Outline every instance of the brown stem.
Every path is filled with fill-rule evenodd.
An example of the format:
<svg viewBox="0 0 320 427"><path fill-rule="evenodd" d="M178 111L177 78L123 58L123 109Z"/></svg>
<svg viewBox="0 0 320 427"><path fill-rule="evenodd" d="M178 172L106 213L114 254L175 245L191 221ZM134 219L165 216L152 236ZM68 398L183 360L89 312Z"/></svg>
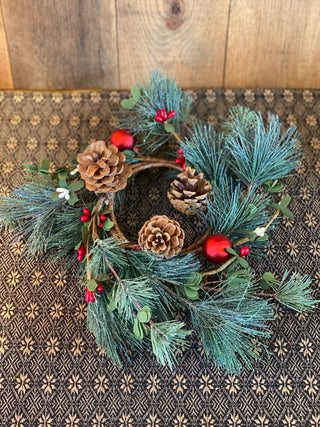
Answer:
<svg viewBox="0 0 320 427"><path fill-rule="evenodd" d="M195 252L203 250L200 247L202 244L210 234L210 230L208 230L204 235L188 247L183 249L182 252L183 253Z"/></svg>
<svg viewBox="0 0 320 427"><path fill-rule="evenodd" d="M176 139L178 142L183 142L183 141L178 134L174 131L173 130L172 134Z"/></svg>
<svg viewBox="0 0 320 427"><path fill-rule="evenodd" d="M210 271L201 273L203 277L204 276L207 276L216 274L222 271L226 268L233 262L238 258L235 256L231 258L221 266L217 269Z"/></svg>
<svg viewBox="0 0 320 427"><path fill-rule="evenodd" d="M150 168L159 167L166 167L176 169L180 171L182 171L182 167L174 162L172 162L165 160L155 160L150 162L148 161L135 164L138 166L133 166L132 169L133 173L136 173Z"/></svg>

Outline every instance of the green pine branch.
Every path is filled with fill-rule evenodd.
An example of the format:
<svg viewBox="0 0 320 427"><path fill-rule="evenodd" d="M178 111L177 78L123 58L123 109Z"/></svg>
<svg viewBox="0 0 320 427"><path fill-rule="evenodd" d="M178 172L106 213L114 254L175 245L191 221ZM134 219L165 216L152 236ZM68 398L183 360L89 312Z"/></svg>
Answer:
<svg viewBox="0 0 320 427"><path fill-rule="evenodd" d="M302 158L300 136L295 126L291 126L286 130L282 132L282 126L279 121L279 117L269 114L268 119L268 125L264 124L261 114L250 111L248 108L238 106L230 109L231 120L225 123L225 128L227 132L225 138L225 148L230 170L246 184L255 188L261 185L268 180L274 180L289 175L292 170L296 169Z"/></svg>
<svg viewBox="0 0 320 427"><path fill-rule="evenodd" d="M279 285L274 285L271 287L275 290L274 298L280 303L300 313L312 310L320 301L313 298L313 290L310 286L312 282L312 280L309 276L305 275L301 276L301 275L295 272L289 277L289 272L286 272L283 277Z"/></svg>
<svg viewBox="0 0 320 427"><path fill-rule="evenodd" d="M154 70L144 82L137 87L138 91L135 89L133 94L134 98L130 104L122 103L126 106L130 108L130 116L121 120L120 126L129 130L139 138L139 149L142 154L150 154L172 138L171 133L166 130L163 123L158 123L155 119L158 110L164 109L168 112L175 111L175 116L168 120L168 124L172 125L175 131L179 133L182 124L186 122L191 108L192 99L189 93L178 88L174 79L165 75L163 71Z"/></svg>

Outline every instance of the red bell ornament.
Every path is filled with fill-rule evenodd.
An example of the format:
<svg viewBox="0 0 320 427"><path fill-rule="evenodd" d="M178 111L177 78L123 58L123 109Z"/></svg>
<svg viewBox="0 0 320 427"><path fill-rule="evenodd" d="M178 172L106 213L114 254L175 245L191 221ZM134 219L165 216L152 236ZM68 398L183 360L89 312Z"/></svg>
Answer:
<svg viewBox="0 0 320 427"><path fill-rule="evenodd" d="M124 129L116 129L112 134L110 138L110 142L118 148L118 151L123 152L121 151L128 150L133 150L135 143L134 137L132 135L128 130Z"/></svg>
<svg viewBox="0 0 320 427"><path fill-rule="evenodd" d="M216 264L220 264L225 262L232 256L224 249L232 247L231 241L225 236L220 234L215 234L208 237L205 241L203 245L203 253L206 258L211 262Z"/></svg>

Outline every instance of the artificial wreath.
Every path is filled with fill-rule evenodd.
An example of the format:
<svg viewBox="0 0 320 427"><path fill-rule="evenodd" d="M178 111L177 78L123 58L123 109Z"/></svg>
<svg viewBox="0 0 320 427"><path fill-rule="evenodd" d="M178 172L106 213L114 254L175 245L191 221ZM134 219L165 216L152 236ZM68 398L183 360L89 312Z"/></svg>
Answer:
<svg viewBox="0 0 320 427"><path fill-rule="evenodd" d="M317 303L312 296L309 277L287 272L280 278L267 271L258 277L248 263L251 257L261 257L270 243L268 232L275 227L281 216L294 219L288 207L290 199L278 179L288 175L299 166L302 156L299 134L293 125L284 131L277 116L269 115L267 125L260 114L240 106L231 109L228 118L223 120L223 130L218 135L211 125L198 120L188 121L192 99L189 93L178 88L174 79L156 70L141 84L131 87L131 98L121 101L127 113L109 140L94 142L66 165L51 171L49 161L45 158L38 167L25 163L25 181L8 196L0 198L0 219L6 228L15 232L17 238L26 238L25 250L32 256L48 251L52 260L67 255L78 267L79 283L83 288L84 298L88 304L87 325L94 334L98 345L115 363L120 364L131 348L141 352L150 344L157 361L172 368L176 362L176 349L180 346L187 347L190 333L183 321L173 319L178 307L189 312L194 331L200 338L205 352L215 363L231 372L239 371L242 363L252 367L252 360L257 357L257 346L264 346L264 338L271 334L268 320L272 319L275 301L299 312L309 310ZM167 194L172 206L184 215L196 215L207 231L189 246L185 244L184 224L164 215L157 215L147 220L132 243L125 237L117 222L117 216L128 187L138 172L157 167L171 168L174 174ZM159 150L167 154L160 157Z"/></svg>

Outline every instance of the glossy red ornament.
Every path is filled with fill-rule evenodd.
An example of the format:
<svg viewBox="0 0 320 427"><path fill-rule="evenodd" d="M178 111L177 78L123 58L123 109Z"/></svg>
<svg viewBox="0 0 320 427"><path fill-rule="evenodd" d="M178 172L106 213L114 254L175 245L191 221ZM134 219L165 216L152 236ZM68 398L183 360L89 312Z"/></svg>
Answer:
<svg viewBox="0 0 320 427"><path fill-rule="evenodd" d="M220 234L216 234L208 237L205 241L203 245L203 253L206 258L211 262L216 264L220 264L225 262L232 256L224 249L232 247L231 241L225 236Z"/></svg>
<svg viewBox="0 0 320 427"><path fill-rule="evenodd" d="M103 286L100 284L98 284L96 289L98 292L102 292L103 290Z"/></svg>
<svg viewBox="0 0 320 427"><path fill-rule="evenodd" d="M86 208L84 208L83 211L84 215L91 217L91 211Z"/></svg>
<svg viewBox="0 0 320 427"><path fill-rule="evenodd" d="M244 257L249 254L250 249L248 248L250 247L245 246L241 248L239 254L240 257Z"/></svg>
<svg viewBox="0 0 320 427"><path fill-rule="evenodd" d="M134 137L132 135L128 130L124 129L116 129L112 134L110 138L110 142L118 148L118 151L131 150L133 150L135 143Z"/></svg>
<svg viewBox="0 0 320 427"><path fill-rule="evenodd" d="M80 220L83 222L87 222L90 221L90 217L86 215L82 215L84 216L81 216Z"/></svg>

